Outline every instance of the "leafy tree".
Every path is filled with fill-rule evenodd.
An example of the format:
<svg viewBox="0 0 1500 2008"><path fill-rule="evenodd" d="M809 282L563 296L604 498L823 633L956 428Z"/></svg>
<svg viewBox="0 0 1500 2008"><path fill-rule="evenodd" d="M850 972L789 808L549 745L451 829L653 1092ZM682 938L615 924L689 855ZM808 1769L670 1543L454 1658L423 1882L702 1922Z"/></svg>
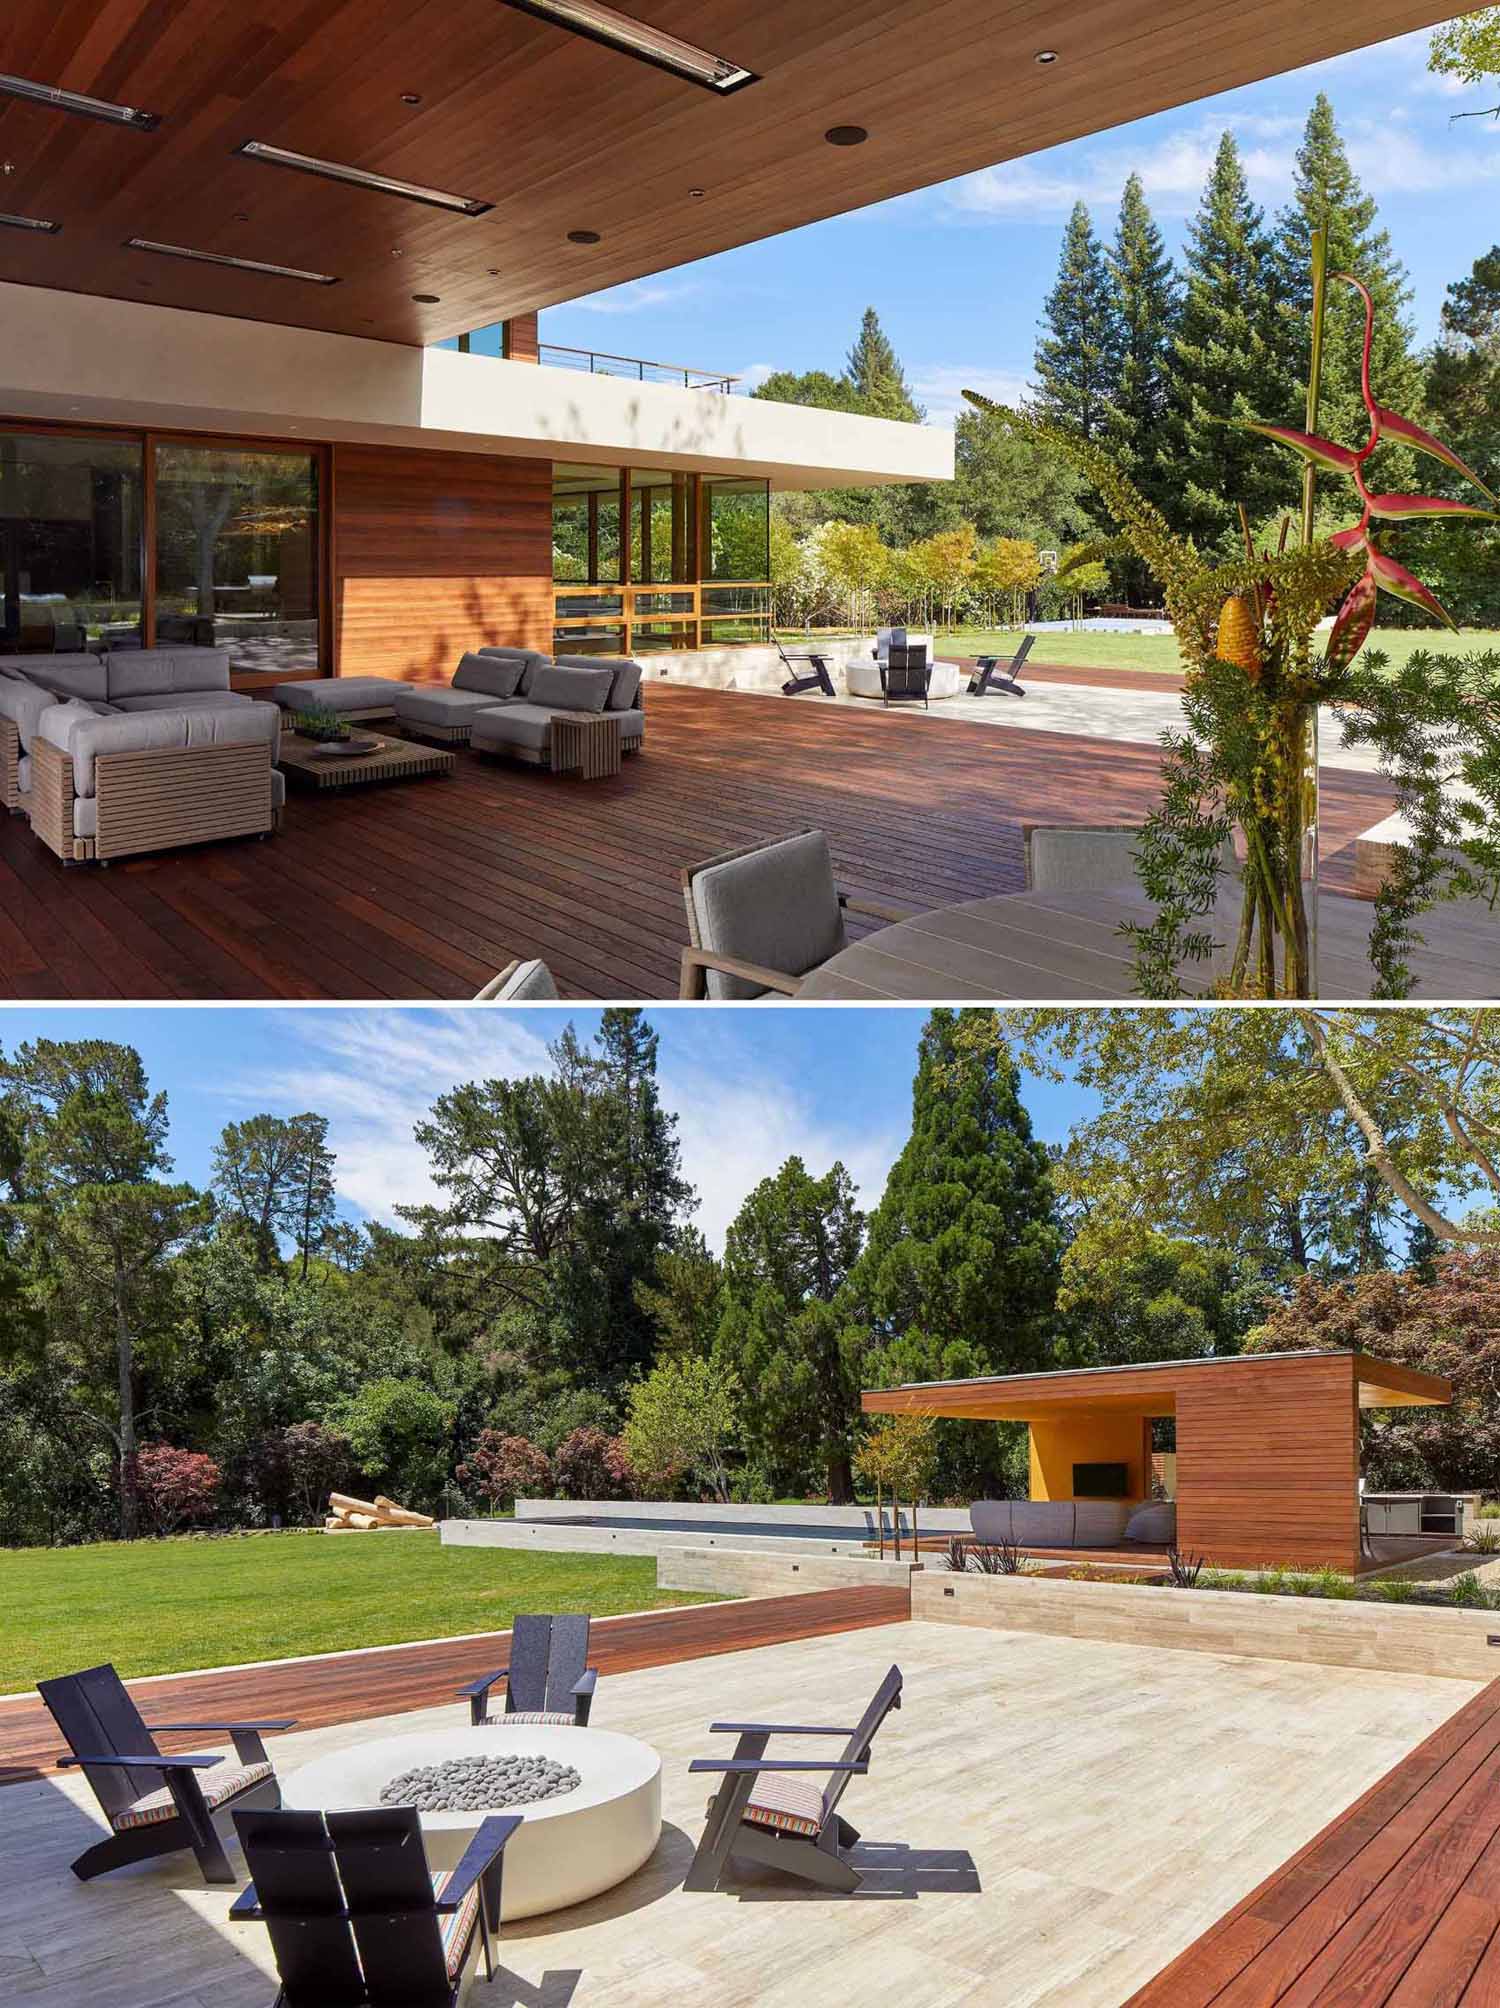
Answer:
<svg viewBox="0 0 1500 2008"><path fill-rule="evenodd" d="M679 1225L657 1257L655 1280L637 1278L633 1287L637 1303L656 1329L658 1357L703 1356L711 1350L719 1322L722 1268L698 1228Z"/></svg>
<svg viewBox="0 0 1500 2008"><path fill-rule="evenodd" d="M280 1434L280 1449L285 1471L287 1489L300 1518L310 1522L325 1510L329 1493L346 1485L350 1465L351 1445L344 1433L312 1420L289 1424Z"/></svg>
<svg viewBox="0 0 1500 2008"><path fill-rule="evenodd" d="M634 1491L634 1473L622 1439L597 1428L583 1427L574 1430L559 1444L552 1458L552 1474L558 1497L581 1500L612 1500L632 1498Z"/></svg>
<svg viewBox="0 0 1500 2008"><path fill-rule="evenodd" d="M941 625L952 625L956 603L975 575L977 538L972 525L965 524L957 529L939 532L908 547L902 555L915 574L924 604L935 606Z"/></svg>
<svg viewBox="0 0 1500 2008"><path fill-rule="evenodd" d="M685 1479L711 1490L715 1500L726 1501L729 1496L728 1455L738 1436L741 1391L734 1373L719 1362L699 1358L685 1358L663 1362L628 1391L629 1416L622 1436L626 1453L643 1486L670 1491Z"/></svg>
<svg viewBox="0 0 1500 2008"><path fill-rule="evenodd" d="M250 1233L263 1270L277 1265L280 1236L291 1238L299 1251L304 1279L310 1255L320 1247L334 1218L334 1155L327 1147L327 1119L310 1112L287 1118L263 1113L225 1127L212 1156L212 1187L222 1215L242 1221Z"/></svg>
<svg viewBox="0 0 1500 2008"><path fill-rule="evenodd" d="M1036 404L1049 420L1092 440L1105 434L1122 362L1121 328L1109 266L1092 224L1087 204L1076 202L1065 233L1056 282L1044 305L1043 332L1035 350Z"/></svg>
<svg viewBox="0 0 1500 2008"><path fill-rule="evenodd" d="M908 422L919 422L926 416L914 399L892 345L884 333L874 306L865 308L860 331L847 356L845 378L857 401L854 408L873 416Z"/></svg>
<svg viewBox="0 0 1500 2008"><path fill-rule="evenodd" d="M1242 503L1253 521L1296 505L1300 490L1288 456L1267 453L1259 436L1235 429L1228 420L1291 418L1276 408L1285 388L1279 325L1266 281L1272 258L1262 211L1252 202L1235 139L1226 131L1185 246L1183 292L1171 366L1175 393L1167 448L1178 484L1170 520L1206 547L1238 535L1235 506Z"/></svg>
<svg viewBox="0 0 1500 2008"><path fill-rule="evenodd" d="M890 565L890 555L876 530L870 524L833 522L826 525L820 543L820 558L832 583L846 597L853 625L871 625L868 615L873 594L886 578Z"/></svg>
<svg viewBox="0 0 1500 2008"><path fill-rule="evenodd" d="M1234 1354L1264 1308L1267 1282L1245 1259L1224 1248L1157 1233L1134 1220L1113 1218L1103 1211L1087 1214L1063 1256L1057 1303L1060 1362L1085 1368Z"/></svg>
<svg viewBox="0 0 1500 2008"><path fill-rule="evenodd" d="M1435 73L1454 76L1466 84L1481 84L1500 76L1500 6L1486 6L1443 24L1433 31L1429 46L1429 69Z"/></svg>
<svg viewBox="0 0 1500 2008"><path fill-rule="evenodd" d="M459 1465L456 1474L460 1484L484 1498L497 1510L510 1509L518 1496L550 1496L552 1489L552 1467L546 1455L537 1445L522 1437L487 1428L480 1434L467 1460Z"/></svg>
<svg viewBox="0 0 1500 2008"><path fill-rule="evenodd" d="M436 1505L451 1466L450 1443L453 1409L432 1387L418 1381L383 1375L363 1385L337 1412L337 1424L348 1439L357 1470L403 1504L426 1510Z"/></svg>
<svg viewBox="0 0 1500 2008"><path fill-rule="evenodd" d="M759 399L855 413L864 409L860 393L847 377L819 370L800 373L784 371L773 372L750 394Z"/></svg>
<svg viewBox="0 0 1500 2008"><path fill-rule="evenodd" d="M916 1508L928 1494L941 1463L936 1422L933 1418L912 1413L883 1417L864 1437L855 1455L855 1468L861 1480L875 1492L878 1507L883 1507L887 1496L897 1511L903 1501L912 1508L913 1541L919 1534Z"/></svg>
<svg viewBox="0 0 1500 2008"><path fill-rule="evenodd" d="M1104 433L1118 461L1148 498L1170 515L1178 489L1178 477L1167 448L1167 421L1173 398L1172 370L1180 291L1171 259L1150 210L1139 175L1132 173L1125 182L1114 241L1107 255L1118 323L1118 371ZM1127 587L1141 588L1145 572L1137 560L1126 560Z"/></svg>
<svg viewBox="0 0 1500 2008"><path fill-rule="evenodd" d="M134 1458L130 1483L140 1513L152 1533L166 1536L189 1524L205 1522L214 1514L221 1480L220 1470L212 1458L202 1453L162 1443L143 1445Z"/></svg>
<svg viewBox="0 0 1500 2008"><path fill-rule="evenodd" d="M1327 229L1329 274L1348 272L1368 286L1376 308L1370 372L1375 395L1383 405L1410 415L1422 406L1423 370L1411 348L1412 328L1404 313L1411 298L1406 272L1393 253L1388 233L1376 227L1377 205L1363 190L1349 160L1329 99L1320 91L1309 113L1295 164L1293 198L1278 218L1269 284L1278 312L1278 362L1286 382L1279 409L1261 414L1298 423L1309 370L1312 296L1311 251L1313 232ZM1327 293L1319 432L1359 446L1368 434L1368 419L1359 393L1366 312L1351 288L1331 284ZM1400 490L1411 487L1412 456L1382 448L1370 467L1369 479L1375 489Z"/></svg>
<svg viewBox="0 0 1500 2008"><path fill-rule="evenodd" d="M873 1349L867 1370L873 1386L1033 1369L1047 1364L1062 1242L1046 1151L1035 1139L1020 1094L1020 1077L1005 1048L996 1011L933 1011L921 1036L910 1134L870 1220L866 1247L852 1271L846 1295L851 1317L869 1333ZM982 1486L998 1454L998 1439L987 1425L945 1422L940 1429L947 1492Z"/></svg>
<svg viewBox="0 0 1500 2008"><path fill-rule="evenodd" d="M167 1097L151 1094L138 1053L104 1039L64 1042L42 1039L19 1046L11 1060L0 1054L0 1093L10 1139L10 1216L24 1236L45 1308L56 1396L76 1403L110 1439L115 1456L121 1532L130 1539L138 1528L137 1502L131 1480L139 1447L138 1396L143 1344L148 1346L172 1290L167 1258L205 1230L213 1204L187 1184L167 1183Z"/></svg>
<svg viewBox="0 0 1500 2008"><path fill-rule="evenodd" d="M1027 598L1040 585L1042 577L1039 552L1035 543L1024 539L997 537L978 551L974 574L976 586L996 603L996 618L1002 607L1007 625L1017 624L1024 618Z"/></svg>
<svg viewBox="0 0 1500 2008"><path fill-rule="evenodd" d="M850 1457L859 1411L863 1334L848 1324L837 1302L861 1246L863 1224L852 1181L840 1162L821 1178L812 1177L796 1155L751 1191L727 1233L723 1269L723 1311L714 1355L745 1391L740 1430L749 1456L789 1487L805 1485L814 1474L836 1504L853 1498Z"/></svg>
<svg viewBox="0 0 1500 2008"><path fill-rule="evenodd" d="M1500 476L1500 245L1477 258L1469 275L1449 286L1443 306L1441 336L1428 359L1426 400L1436 434L1493 485ZM1433 523L1413 532L1412 547L1420 550L1420 576L1433 580L1440 597L1459 620L1492 625L1500 618L1500 551L1494 538L1460 534L1468 526ZM1458 475L1451 475L1429 460L1422 463L1422 487L1465 501L1473 493Z"/></svg>
<svg viewBox="0 0 1500 2008"><path fill-rule="evenodd" d="M955 421L955 499L964 519L973 523L979 538L1001 537L1026 539L1037 545L1054 549L1089 532L1092 521L1085 498L1085 483L1069 465L1049 449L1002 426L992 414L968 408Z"/></svg>
<svg viewBox="0 0 1500 2008"><path fill-rule="evenodd" d="M1489 1248L1445 1253L1437 1259L1431 1282L1414 1273L1379 1272L1339 1283L1308 1276L1247 1340L1246 1351L1350 1349L1449 1378L1454 1388L1450 1406L1379 1411L1362 1415L1364 1471L1371 1485L1421 1489L1500 1490L1500 1250Z"/></svg>

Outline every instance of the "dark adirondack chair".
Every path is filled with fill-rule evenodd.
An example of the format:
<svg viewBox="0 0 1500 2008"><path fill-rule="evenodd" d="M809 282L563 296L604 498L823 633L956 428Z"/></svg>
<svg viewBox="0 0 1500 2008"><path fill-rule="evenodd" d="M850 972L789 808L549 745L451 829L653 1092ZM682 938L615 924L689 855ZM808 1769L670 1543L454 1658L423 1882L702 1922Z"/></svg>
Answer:
<svg viewBox="0 0 1500 2008"><path fill-rule="evenodd" d="M974 696L997 694L1025 697L1026 693L1019 680L1020 672L1037 638L1034 634L1027 634L1012 657L1007 659L993 656L977 657L976 672L967 685L968 694Z"/></svg>
<svg viewBox="0 0 1500 2008"><path fill-rule="evenodd" d="M587 1666L590 1626L588 1615L518 1615L512 1622L510 1664L458 1690L460 1697L469 1700L472 1726L501 1724L587 1727L598 1676L596 1668ZM488 1714L490 1691L502 1679L505 1683L505 1709L499 1717Z"/></svg>
<svg viewBox="0 0 1500 2008"><path fill-rule="evenodd" d="M792 658L778 639L776 646L790 677L780 686L784 695L793 696L816 690L831 698L837 696L826 656L810 650L802 657Z"/></svg>
<svg viewBox="0 0 1500 2008"><path fill-rule="evenodd" d="M910 644L893 640L885 659L879 666L883 702L888 706L893 703L919 701L927 708L932 669L925 643Z"/></svg>
<svg viewBox="0 0 1500 2008"><path fill-rule="evenodd" d="M270 1811L236 1813L235 1821L252 1880L229 1910L231 1921L263 1921L267 1926L281 1983L274 2008L455 2008L475 1942L483 1946L487 1979L493 1979L493 1937L499 1933L503 1850L522 1819L517 1814L486 1817L457 1867L446 1876L429 1872L417 1809L404 1807L337 1813Z"/></svg>
<svg viewBox="0 0 1500 2008"><path fill-rule="evenodd" d="M739 1740L730 1759L693 1759L689 1773L723 1773L724 1780L708 1803L706 1827L683 1887L693 1892L716 1890L732 1856L738 1855L841 1893L859 1890L862 1876L846 1857L860 1835L837 1811L850 1778L868 1771L870 1747L887 1714L901 1704L902 1674L893 1664L856 1727L852 1729L804 1725L721 1722L710 1724L710 1733L735 1734ZM765 1753L771 1736L845 1738L843 1749L837 1759L770 1757ZM806 1774L828 1774L827 1786L812 1784Z"/></svg>
<svg viewBox="0 0 1500 2008"><path fill-rule="evenodd" d="M280 1791L261 1736L293 1727L292 1718L245 1723L191 1721L147 1725L112 1665L105 1665L38 1683L38 1691L72 1752L60 1760L61 1768L81 1767L112 1830L109 1837L86 1850L71 1866L81 1881L136 1861L192 1848L208 1884L227 1884L235 1880L214 1820L234 1808L280 1805ZM155 1731L229 1735L237 1757L162 1754L155 1743Z"/></svg>

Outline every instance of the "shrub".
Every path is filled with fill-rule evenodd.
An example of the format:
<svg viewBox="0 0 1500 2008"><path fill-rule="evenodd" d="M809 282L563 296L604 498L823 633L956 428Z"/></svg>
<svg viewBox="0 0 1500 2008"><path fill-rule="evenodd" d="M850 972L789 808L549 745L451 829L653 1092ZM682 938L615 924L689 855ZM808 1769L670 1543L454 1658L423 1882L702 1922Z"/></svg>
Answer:
<svg viewBox="0 0 1500 2008"><path fill-rule="evenodd" d="M1469 1571L1455 1578L1447 1587L1448 1599L1456 1606L1462 1608L1488 1608L1491 1599L1476 1573Z"/></svg>
<svg viewBox="0 0 1500 2008"><path fill-rule="evenodd" d="M143 1520L156 1535L167 1535L186 1525L202 1523L213 1515L221 1480L220 1466L208 1455L164 1444L142 1446L131 1463L130 1480Z"/></svg>
<svg viewBox="0 0 1500 2008"><path fill-rule="evenodd" d="M584 1426L573 1429L559 1444L553 1456L551 1476L560 1497L578 1500L624 1500L634 1496L634 1473L622 1439L596 1427Z"/></svg>
<svg viewBox="0 0 1500 2008"><path fill-rule="evenodd" d="M500 1510L512 1506L518 1494L535 1495L552 1491L552 1469L544 1452L528 1439L487 1428L480 1433L467 1460L458 1467L457 1476L460 1483Z"/></svg>
<svg viewBox="0 0 1500 2008"><path fill-rule="evenodd" d="M1204 1566L1204 1558L1187 1553L1174 1545L1168 1550L1168 1561L1172 1585L1185 1590L1196 1587Z"/></svg>
<svg viewBox="0 0 1500 2008"><path fill-rule="evenodd" d="M279 1433L288 1500L294 1511L304 1520L313 1521L325 1511L329 1493L347 1484L352 1464L351 1442L341 1431L313 1420L289 1425Z"/></svg>
<svg viewBox="0 0 1500 2008"><path fill-rule="evenodd" d="M1381 1601L1396 1604L1405 1604L1414 1600L1418 1586L1408 1578L1390 1577L1373 1582L1364 1593Z"/></svg>
<svg viewBox="0 0 1500 2008"><path fill-rule="evenodd" d="M1500 1553L1500 1526L1493 1525L1475 1526L1466 1539L1465 1545L1470 1551L1486 1554Z"/></svg>
<svg viewBox="0 0 1500 2008"><path fill-rule="evenodd" d="M335 1420L349 1440L353 1460L359 1472L408 1507L427 1508L437 1505L448 1473L453 1416L450 1406L429 1386L417 1380L386 1375L365 1384L339 1411Z"/></svg>
<svg viewBox="0 0 1500 2008"><path fill-rule="evenodd" d="M1316 1570L1309 1580L1312 1586L1308 1593L1335 1600L1347 1600L1355 1596L1356 1586L1352 1576L1328 1563Z"/></svg>

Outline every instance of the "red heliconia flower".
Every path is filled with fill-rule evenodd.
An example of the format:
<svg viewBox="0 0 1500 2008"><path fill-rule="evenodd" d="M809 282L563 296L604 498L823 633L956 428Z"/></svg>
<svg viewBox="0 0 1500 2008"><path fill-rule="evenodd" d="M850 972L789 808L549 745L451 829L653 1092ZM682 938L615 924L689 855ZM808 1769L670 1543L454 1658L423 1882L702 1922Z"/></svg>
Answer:
<svg viewBox="0 0 1500 2008"><path fill-rule="evenodd" d="M1359 521L1328 540L1339 550L1367 552L1366 570L1343 601L1328 643L1327 660L1335 668L1348 667L1372 628L1378 591L1383 590L1429 612L1451 629L1456 625L1433 594L1418 578L1378 549L1371 518L1387 521L1428 520L1445 516L1498 521L1497 511L1445 498L1414 494L1372 494L1365 485L1364 468L1382 440L1399 443L1440 461L1464 476L1492 502L1500 499L1459 456L1416 423L1375 403L1369 378L1375 308L1368 289L1349 273L1333 275L1360 293L1366 307L1361 369L1361 396L1370 420L1370 437L1360 450L1292 427L1247 420L1245 426L1288 447L1316 466L1351 478L1363 506Z"/></svg>

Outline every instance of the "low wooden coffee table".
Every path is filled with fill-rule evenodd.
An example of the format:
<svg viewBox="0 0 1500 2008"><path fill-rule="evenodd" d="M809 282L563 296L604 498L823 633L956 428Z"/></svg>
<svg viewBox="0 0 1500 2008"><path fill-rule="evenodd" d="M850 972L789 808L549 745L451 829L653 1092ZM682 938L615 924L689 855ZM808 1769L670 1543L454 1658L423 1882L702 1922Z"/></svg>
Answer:
<svg viewBox="0 0 1500 2008"><path fill-rule="evenodd" d="M622 770L622 720L615 714L577 711L557 711L552 714L550 741L550 763L552 773L570 772L585 780L613 776Z"/></svg>
<svg viewBox="0 0 1500 2008"><path fill-rule="evenodd" d="M368 734L380 741L377 751L333 757L318 750L324 742L315 741L282 727L276 763L287 773L319 789L339 788L427 775L450 775L455 768L454 752L383 734Z"/></svg>

